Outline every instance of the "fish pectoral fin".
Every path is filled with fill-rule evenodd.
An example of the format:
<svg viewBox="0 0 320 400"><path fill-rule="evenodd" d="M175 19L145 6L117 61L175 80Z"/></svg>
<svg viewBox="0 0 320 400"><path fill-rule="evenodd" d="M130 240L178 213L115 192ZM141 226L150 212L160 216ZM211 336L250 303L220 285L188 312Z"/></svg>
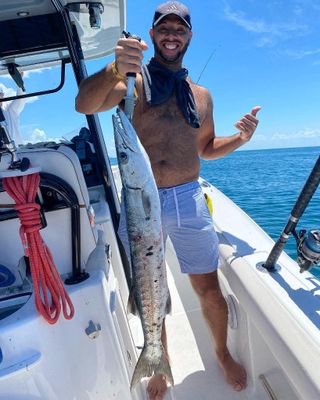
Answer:
<svg viewBox="0 0 320 400"><path fill-rule="evenodd" d="M133 286L130 290L127 307L127 313L130 314L130 313L136 316L138 316L139 315L138 308L136 304L134 293L134 291Z"/></svg>
<svg viewBox="0 0 320 400"><path fill-rule="evenodd" d="M141 195L143 208L145 212L146 218L150 218L151 214L151 200L149 194L142 190Z"/></svg>

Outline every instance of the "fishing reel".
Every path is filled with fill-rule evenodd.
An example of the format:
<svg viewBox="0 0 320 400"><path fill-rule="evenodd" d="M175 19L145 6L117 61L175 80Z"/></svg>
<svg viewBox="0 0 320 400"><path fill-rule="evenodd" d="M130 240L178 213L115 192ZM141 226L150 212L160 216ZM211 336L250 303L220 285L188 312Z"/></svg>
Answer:
<svg viewBox="0 0 320 400"><path fill-rule="evenodd" d="M30 160L24 157L21 160L18 154L18 150L8 131L5 119L2 111L0 108L0 162L3 155L8 153L11 157L11 161L9 165L6 169L7 171L12 170L20 170L22 173L28 170L30 166ZM1 169L1 164L0 166L0 177L4 177L3 171Z"/></svg>
<svg viewBox="0 0 320 400"><path fill-rule="evenodd" d="M312 230L308 231L304 230L300 230L299 233L294 235L296 239L297 245L297 256L298 256L297 260L300 267L300 273L308 270L312 267L316 265L320 264L320 230Z"/></svg>

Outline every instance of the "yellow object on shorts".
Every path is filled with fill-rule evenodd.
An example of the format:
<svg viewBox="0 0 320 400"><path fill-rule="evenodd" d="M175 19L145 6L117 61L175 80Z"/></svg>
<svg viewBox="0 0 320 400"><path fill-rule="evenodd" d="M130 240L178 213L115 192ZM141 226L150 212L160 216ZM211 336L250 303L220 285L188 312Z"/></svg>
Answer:
<svg viewBox="0 0 320 400"><path fill-rule="evenodd" d="M204 196L206 200L209 211L211 216L213 215L213 205L211 197L206 193L204 193Z"/></svg>

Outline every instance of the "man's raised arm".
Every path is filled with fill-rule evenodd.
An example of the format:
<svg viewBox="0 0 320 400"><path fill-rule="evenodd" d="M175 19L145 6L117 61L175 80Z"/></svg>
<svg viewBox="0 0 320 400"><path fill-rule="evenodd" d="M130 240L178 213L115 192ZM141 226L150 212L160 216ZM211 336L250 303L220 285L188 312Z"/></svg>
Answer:
<svg viewBox="0 0 320 400"><path fill-rule="evenodd" d="M115 61L97 73L83 80L80 85L78 94L75 101L75 106L77 111L86 114L91 114L110 109L120 103L126 92L126 83L125 81L127 72L140 72L142 57L142 51L146 50L148 45L143 41L140 42L131 38L120 38L115 49Z"/></svg>

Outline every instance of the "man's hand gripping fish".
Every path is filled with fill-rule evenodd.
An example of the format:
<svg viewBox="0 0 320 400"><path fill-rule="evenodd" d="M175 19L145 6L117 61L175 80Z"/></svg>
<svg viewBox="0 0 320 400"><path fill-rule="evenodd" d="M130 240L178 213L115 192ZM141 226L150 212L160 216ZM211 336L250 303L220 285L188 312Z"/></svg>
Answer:
<svg viewBox="0 0 320 400"><path fill-rule="evenodd" d="M157 188L152 171L149 159L137 136L136 132L126 116L121 110L117 110L117 114L113 116L114 134L118 161L123 188L123 200L125 204L132 270L132 290L128 304L132 311L138 311L142 325L144 337L144 345L133 374L131 388L143 378L156 374L163 374L173 386L172 372L162 345L161 336L163 321L171 306L166 274L164 255L164 248L161 224L161 213L160 202Z"/></svg>

